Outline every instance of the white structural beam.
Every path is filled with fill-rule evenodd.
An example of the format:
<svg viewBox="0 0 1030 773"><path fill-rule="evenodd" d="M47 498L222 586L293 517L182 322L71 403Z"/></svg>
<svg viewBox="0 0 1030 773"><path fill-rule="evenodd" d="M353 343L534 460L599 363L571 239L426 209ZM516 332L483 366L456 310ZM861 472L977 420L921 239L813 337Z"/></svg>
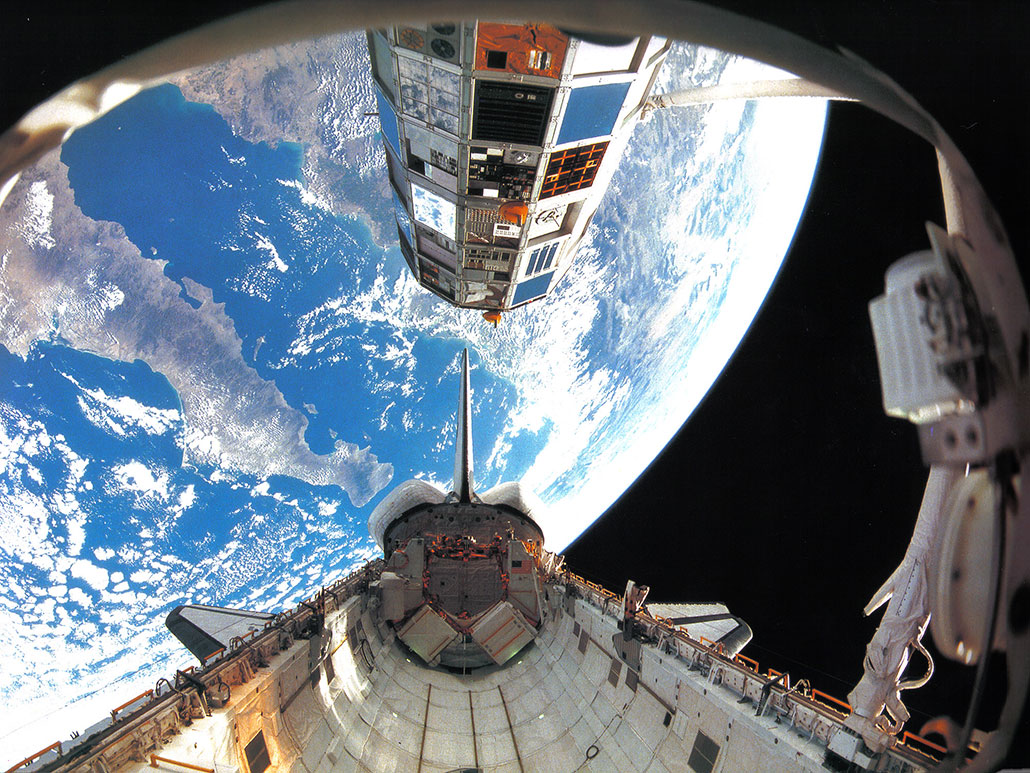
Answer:
<svg viewBox="0 0 1030 773"><path fill-rule="evenodd" d="M687 89L653 96L646 101L643 109L645 113L651 110L702 104L739 99L761 99L781 97L807 97L828 99L838 101L858 101L853 97L849 97L835 90L801 78L785 78L742 82Z"/></svg>

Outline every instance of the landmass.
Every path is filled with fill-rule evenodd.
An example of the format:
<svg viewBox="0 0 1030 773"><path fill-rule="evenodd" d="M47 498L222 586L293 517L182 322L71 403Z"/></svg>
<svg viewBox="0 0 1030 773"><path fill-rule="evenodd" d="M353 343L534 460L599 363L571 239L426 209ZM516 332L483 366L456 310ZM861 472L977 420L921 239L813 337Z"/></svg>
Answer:
<svg viewBox="0 0 1030 773"><path fill-rule="evenodd" d="M366 223L378 245L386 247L396 243L391 197L383 152L378 135L380 128L364 32L352 32L263 50L183 73L172 79L188 100L209 104L227 121L237 136L253 142L295 142L304 145L304 179L308 194L325 208L338 215L358 217Z"/></svg>
<svg viewBox="0 0 1030 773"><path fill-rule="evenodd" d="M188 429L182 443L185 464L208 463L261 475L288 475L315 485L336 484L345 490L355 506L362 506L391 480L392 465L379 462L369 448L339 440L332 455L315 455L303 440L308 418L288 405L274 383L264 380L243 359L240 339L222 304L214 303L210 289L191 281L186 289L200 303L197 309L183 298L180 286L163 275L163 261L143 257L118 224L91 220L75 206L64 166L53 152L25 173L4 204L3 249L0 266L0 344L24 358L35 341L57 340L75 348L122 361L141 360L165 376L180 396Z"/></svg>

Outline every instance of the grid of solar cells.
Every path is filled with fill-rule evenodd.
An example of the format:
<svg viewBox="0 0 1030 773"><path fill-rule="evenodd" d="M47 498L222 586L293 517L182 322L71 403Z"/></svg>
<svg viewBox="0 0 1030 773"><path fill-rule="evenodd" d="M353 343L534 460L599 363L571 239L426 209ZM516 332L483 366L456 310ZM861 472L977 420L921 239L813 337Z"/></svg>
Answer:
<svg viewBox="0 0 1030 773"><path fill-rule="evenodd" d="M404 113L452 134L458 134L459 128L460 76L431 64L401 56L398 60L398 64L402 109Z"/></svg>
<svg viewBox="0 0 1030 773"><path fill-rule="evenodd" d="M578 190L592 186L609 141L604 141L567 150L552 153L548 162L539 199L556 196L566 192Z"/></svg>

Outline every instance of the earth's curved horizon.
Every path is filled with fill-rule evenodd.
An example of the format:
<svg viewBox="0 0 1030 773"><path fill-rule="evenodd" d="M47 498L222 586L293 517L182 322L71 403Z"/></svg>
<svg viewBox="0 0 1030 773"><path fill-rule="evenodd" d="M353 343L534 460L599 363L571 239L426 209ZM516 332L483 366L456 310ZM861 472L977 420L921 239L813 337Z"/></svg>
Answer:
<svg viewBox="0 0 1030 773"><path fill-rule="evenodd" d="M194 602L272 610L292 605L378 552L365 526L373 506L397 483L415 477L450 486L459 352L471 349L476 488L519 479L549 506L543 523L548 549L560 551L587 528L655 458L707 392L751 323L781 265L799 221L817 163L826 113L824 101L733 102L657 114L638 127L570 274L549 298L509 314L495 331L476 312L452 308L415 284L396 245L391 205L362 33L259 52L181 75L113 110L25 172L0 209L0 641L1 760L16 760L93 722L190 658L163 629L164 615L177 604ZM714 51L676 44L655 87L660 90L754 77L761 66Z"/></svg>

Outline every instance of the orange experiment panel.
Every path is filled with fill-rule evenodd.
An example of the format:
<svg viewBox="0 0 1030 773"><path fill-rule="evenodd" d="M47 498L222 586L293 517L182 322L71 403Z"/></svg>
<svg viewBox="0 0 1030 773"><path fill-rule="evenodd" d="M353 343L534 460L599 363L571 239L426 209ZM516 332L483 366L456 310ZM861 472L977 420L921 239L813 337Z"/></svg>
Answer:
<svg viewBox="0 0 1030 773"><path fill-rule="evenodd" d="M590 187L593 183L609 141L604 141L552 153L548 161L539 199L543 199Z"/></svg>
<svg viewBox="0 0 1030 773"><path fill-rule="evenodd" d="M499 209L499 214L502 219L508 222L520 225L524 225L528 212L528 206L523 202L510 201L502 204Z"/></svg>
<svg viewBox="0 0 1030 773"><path fill-rule="evenodd" d="M556 28L546 24L515 25L481 22L478 25L475 70L490 70L557 78L560 74L569 39Z"/></svg>
<svg viewBox="0 0 1030 773"><path fill-rule="evenodd" d="M397 34L399 43L406 48L417 51L422 51L425 44L425 34L423 30L408 28L399 28Z"/></svg>

